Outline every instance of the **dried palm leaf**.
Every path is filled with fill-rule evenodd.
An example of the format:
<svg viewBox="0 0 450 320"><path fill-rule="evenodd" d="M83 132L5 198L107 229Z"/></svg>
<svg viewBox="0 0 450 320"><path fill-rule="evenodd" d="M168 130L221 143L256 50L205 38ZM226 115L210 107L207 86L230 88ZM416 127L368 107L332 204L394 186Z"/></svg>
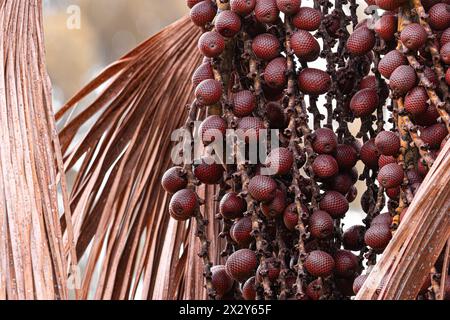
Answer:
<svg viewBox="0 0 450 320"><path fill-rule="evenodd" d="M68 266L66 260L66 248L72 249L73 256L72 263L76 265L75 248L71 239L72 232L71 223L67 224L68 242L63 241L58 204L58 188L62 189L66 216L70 222L71 217L67 199L62 159L51 103L51 87L45 64L41 0L27 0L21 1L1 0L0 8L0 158L0 299L68 299Z"/></svg>

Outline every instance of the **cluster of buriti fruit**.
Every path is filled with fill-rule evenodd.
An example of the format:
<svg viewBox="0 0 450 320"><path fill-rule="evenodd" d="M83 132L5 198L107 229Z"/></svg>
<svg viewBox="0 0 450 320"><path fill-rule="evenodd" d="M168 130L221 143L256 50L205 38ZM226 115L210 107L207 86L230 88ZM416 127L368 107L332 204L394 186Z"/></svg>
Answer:
<svg viewBox="0 0 450 320"><path fill-rule="evenodd" d="M169 207L170 215L176 220L185 221L197 215L201 205L194 187L200 183L220 186L219 223L226 225L227 251L225 264L213 266L205 278L212 289L210 296L214 298L275 299L346 299L356 294L367 276L363 269L376 262L376 254L382 253L389 243L401 213L407 212L408 194L414 195L448 135L448 116L445 104L448 92L445 81L450 79L450 70L447 77L438 74L440 65L443 73L450 58L450 13L445 3L429 0L424 5L429 15L420 20L405 1L379 0L375 4L386 11L372 29L370 19L356 24L356 4L350 0L351 17L346 16L341 5L330 12L331 2L316 1L313 8L301 7L301 0L233 0L227 1L187 0L192 22L204 31L198 42L198 48L205 58L191 79L195 88L195 106L207 114L198 130L205 147L212 141L211 130L225 135L227 128L239 129L258 136L261 129L280 129L281 146L271 151L264 163L256 165L227 165L202 161L198 164L172 168L165 173L161 183L166 191L173 194ZM368 216L364 225L358 225L342 230L342 221L357 196L356 181L365 179L369 187L362 197L361 206ZM334 131L332 121L322 126L320 115L312 108L318 97L325 96L336 104L329 103L330 116L340 127ZM383 106L390 100L393 122L391 132L383 128ZM362 127L356 139L346 126L356 118L361 118ZM278 163L275 175L270 176L260 175L260 168ZM308 67L309 63L326 58L327 70ZM384 195L379 196L379 190L384 191L389 199L388 212L379 214L385 206ZM309 129L308 112L319 118L313 129ZM356 168L359 159L366 165L361 178ZM430 284L426 282L422 291L424 298ZM374 74L369 74L371 63L375 63ZM432 57L440 52L441 63ZM381 76L389 80L388 87ZM308 96L310 108L305 107ZM350 36L346 29L354 29Z"/></svg>

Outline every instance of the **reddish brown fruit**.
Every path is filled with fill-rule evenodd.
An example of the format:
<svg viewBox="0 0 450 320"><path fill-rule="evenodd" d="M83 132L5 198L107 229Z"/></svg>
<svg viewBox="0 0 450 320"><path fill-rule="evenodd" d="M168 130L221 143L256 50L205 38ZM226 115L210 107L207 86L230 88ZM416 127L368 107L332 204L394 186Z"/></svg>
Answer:
<svg viewBox="0 0 450 320"><path fill-rule="evenodd" d="M247 90L243 90L238 92L234 94L233 101L233 114L238 117L245 117L251 115L254 110L256 107L256 101L254 96L252 92Z"/></svg>
<svg viewBox="0 0 450 320"><path fill-rule="evenodd" d="M383 224L375 224L370 227L366 232L365 237L365 243L372 248L378 250L383 250L389 243L392 237L392 233L390 229L389 225Z"/></svg>
<svg viewBox="0 0 450 320"><path fill-rule="evenodd" d="M301 7L297 14L294 16L292 21L294 26L299 29L307 31L313 31L317 30L320 26L321 20L321 15L320 11L317 10L312 8L306 7Z"/></svg>
<svg viewBox="0 0 450 320"><path fill-rule="evenodd" d="M401 33L400 38L404 46L411 50L418 50L424 46L428 38L426 30L418 23L413 23L406 26Z"/></svg>
<svg viewBox="0 0 450 320"><path fill-rule="evenodd" d="M258 201L267 202L272 201L275 197L275 192L277 188L276 182L272 178L265 176L258 175L252 178L249 183L248 188L249 192L254 199Z"/></svg>
<svg viewBox="0 0 450 320"><path fill-rule="evenodd" d="M423 181L423 179L420 174L416 169L411 169L407 171L408 182L411 184L422 183Z"/></svg>
<svg viewBox="0 0 450 320"><path fill-rule="evenodd" d="M394 200L398 199L400 195L401 189L400 187L398 187L394 188L386 189L386 194L389 198L390 199Z"/></svg>
<svg viewBox="0 0 450 320"><path fill-rule="evenodd" d="M243 300L252 301L256 300L256 279L253 275L253 277L249 278L242 287L242 297L245 299Z"/></svg>
<svg viewBox="0 0 450 320"><path fill-rule="evenodd" d="M201 82L197 87L195 93L198 102L203 105L206 106L214 105L220 101L222 93L222 87L221 83L213 79L208 79Z"/></svg>
<svg viewBox="0 0 450 320"><path fill-rule="evenodd" d="M405 95L404 106L405 110L415 116L419 115L427 111L427 107L428 95L425 88L420 86L414 88L408 92L406 96Z"/></svg>
<svg viewBox="0 0 450 320"><path fill-rule="evenodd" d="M387 213L382 213L378 215L372 220L371 225L372 226L378 224L380 224L390 226L392 223L392 218L389 212L385 212Z"/></svg>
<svg viewBox="0 0 450 320"><path fill-rule="evenodd" d="M440 115L435 106L429 103L425 112L413 118L415 124L422 126L430 126L437 123L437 119L438 119Z"/></svg>
<svg viewBox="0 0 450 320"><path fill-rule="evenodd" d="M370 139L363 145L360 151L360 157L364 164L368 167L372 169L376 169L378 165L379 152L375 145L375 139Z"/></svg>
<svg viewBox="0 0 450 320"><path fill-rule="evenodd" d="M383 15L375 24L375 31L379 36L382 39L386 41L390 41L395 39L395 34L397 31L397 20L396 16L392 15Z"/></svg>
<svg viewBox="0 0 450 320"><path fill-rule="evenodd" d="M186 3L189 9L190 8L191 8L197 4L205 0L187 0Z"/></svg>
<svg viewBox="0 0 450 320"><path fill-rule="evenodd" d="M203 1L198 3L193 6L190 12L190 16L191 20L194 24L198 26L203 27L207 24L212 22L216 15L216 9L214 5L211 1Z"/></svg>
<svg viewBox="0 0 450 320"><path fill-rule="evenodd" d="M212 163L213 159L206 158L202 158L200 164L195 165L194 172L194 176L201 182L205 184L218 184L223 177L224 169L222 165L217 163Z"/></svg>
<svg viewBox="0 0 450 320"><path fill-rule="evenodd" d="M284 212L284 210L286 207L286 196L284 192L278 189L277 189L275 193L275 198L269 203L261 203L260 208L264 215L268 218L274 218L280 215Z"/></svg>
<svg viewBox="0 0 450 320"><path fill-rule="evenodd" d="M445 125L443 124L436 124L429 127L423 128L420 135L421 139L433 149L438 149L440 146L442 141L447 137L448 133L448 132Z"/></svg>
<svg viewBox="0 0 450 320"><path fill-rule="evenodd" d="M218 33L214 31L210 31L203 34L200 38L198 43L198 47L201 53L206 57L211 58L215 58L221 55L225 48L225 42L223 37Z"/></svg>
<svg viewBox="0 0 450 320"><path fill-rule="evenodd" d="M264 33L255 37L252 43L252 49L257 58L262 60L269 61L279 56L280 52L280 43L277 37L273 35L268 33Z"/></svg>
<svg viewBox="0 0 450 320"><path fill-rule="evenodd" d="M247 143L252 140L256 141L259 137L260 133L260 130L265 129L264 121L259 118L255 117L243 117L239 122L237 128L237 132L238 136L243 136L240 138L244 139Z"/></svg>
<svg viewBox="0 0 450 320"><path fill-rule="evenodd" d="M256 2L255 11L255 16L256 20L262 23L268 24L272 24L276 22L279 16L279 11L275 0L259 0Z"/></svg>
<svg viewBox="0 0 450 320"><path fill-rule="evenodd" d="M355 166L358 160L358 156L356 151L352 146L343 144L339 144L336 149L335 156L336 162L337 160L338 165L341 170L349 170Z"/></svg>
<svg viewBox="0 0 450 320"><path fill-rule="evenodd" d="M254 238L251 234L252 232L252 222L251 217L244 217L240 219L235 221L230 230L230 235L233 240L242 248L248 248Z"/></svg>
<svg viewBox="0 0 450 320"><path fill-rule="evenodd" d="M212 286L218 296L221 297L225 295L227 293L232 289L234 282L232 278L227 274L226 269L224 265L219 265L211 268L211 280Z"/></svg>
<svg viewBox="0 0 450 320"><path fill-rule="evenodd" d="M351 175L345 172L341 172L343 173L340 173L334 177L333 177L329 183L329 189L341 193L342 195L346 195L350 190L353 185L352 179Z"/></svg>
<svg viewBox="0 0 450 320"><path fill-rule="evenodd" d="M404 4L407 0L376 0L376 5L380 8L384 10L393 11L395 10Z"/></svg>
<svg viewBox="0 0 450 320"><path fill-rule="evenodd" d="M395 69L391 75L389 84L390 88L394 91L394 94L401 95L406 94L410 90L416 86L417 78L415 70L410 66L402 65Z"/></svg>
<svg viewBox="0 0 450 320"><path fill-rule="evenodd" d="M350 102L350 108L356 117L362 117L367 116L373 113L376 109L379 103L379 98L376 90L371 88L367 88L369 89L364 89L357 92L353 97Z"/></svg>
<svg viewBox="0 0 450 320"><path fill-rule="evenodd" d="M176 167L171 168L165 172L162 178L162 186L165 190L166 192L171 193L175 193L182 189L186 188L187 184L188 186L188 181L186 176L183 172L183 168L178 166Z"/></svg>
<svg viewBox="0 0 450 320"><path fill-rule="evenodd" d="M256 254L252 250L246 249L240 249L229 256L225 266L228 274L234 279L242 283L253 275L258 265L257 260Z"/></svg>
<svg viewBox="0 0 450 320"><path fill-rule="evenodd" d="M364 283L368 277L368 275L361 275L357 277L356 277L353 283L353 291L356 296L362 287Z"/></svg>
<svg viewBox="0 0 450 320"><path fill-rule="evenodd" d="M286 128L286 117L282 108L279 103L273 102L269 102L266 106L266 115L271 129L282 129Z"/></svg>
<svg viewBox="0 0 450 320"><path fill-rule="evenodd" d="M330 154L336 151L338 142L336 134L331 129L327 128L320 128L315 131L313 135L312 146L314 151L319 154Z"/></svg>
<svg viewBox="0 0 450 320"><path fill-rule="evenodd" d="M219 138L223 139L225 136L227 128L227 123L222 117L215 115L208 117L203 121L199 127L198 131L203 143L206 145Z"/></svg>
<svg viewBox="0 0 450 320"><path fill-rule="evenodd" d="M242 16L246 16L250 14L255 8L256 4L256 0L230 0L230 6L232 11Z"/></svg>
<svg viewBox="0 0 450 320"><path fill-rule="evenodd" d="M299 74L298 80L299 88L303 93L311 95L321 95L325 93L330 89L331 85L331 79L329 75L324 71L318 69L312 68L304 68Z"/></svg>
<svg viewBox="0 0 450 320"><path fill-rule="evenodd" d="M229 219L231 220L237 218L242 217L246 209L246 205L245 201L234 192L230 192L223 196L222 200L220 202L219 206L219 210L221 214L225 219Z"/></svg>
<svg viewBox="0 0 450 320"><path fill-rule="evenodd" d="M366 89L370 88L375 89L377 88L377 81L375 76L373 75L368 75L362 79L359 85L359 89Z"/></svg>
<svg viewBox="0 0 450 320"><path fill-rule="evenodd" d="M450 43L448 43L441 47L440 52L441 60L446 64L450 64Z"/></svg>
<svg viewBox="0 0 450 320"><path fill-rule="evenodd" d="M448 68L445 75L445 79L448 86L449 85L450 87L450 68Z"/></svg>
<svg viewBox="0 0 450 320"><path fill-rule="evenodd" d="M319 204L320 209L329 213L331 217L336 219L343 218L349 209L349 204L347 200L343 195L338 192L334 191L327 191L324 195L322 199Z"/></svg>
<svg viewBox="0 0 450 320"><path fill-rule="evenodd" d="M366 27L360 27L353 32L348 39L346 46L348 51L352 54L356 56L362 56L368 53L372 50L375 45L375 37L374 32Z"/></svg>
<svg viewBox="0 0 450 320"><path fill-rule="evenodd" d="M185 221L189 219L195 215L195 211L198 206L198 202L196 193L190 189L183 189L174 194L170 202L169 207L169 212L172 218L178 221Z"/></svg>
<svg viewBox="0 0 450 320"><path fill-rule="evenodd" d="M396 133L389 131L383 131L378 134L377 135L375 139L375 145L377 148L380 154L387 156L394 156L398 154L400 147L400 139Z"/></svg>
<svg viewBox="0 0 450 320"><path fill-rule="evenodd" d="M335 266L335 263L331 255L323 251L316 250L309 253L305 261L304 266L307 271L313 276L318 277L327 277L332 274L333 270Z"/></svg>
<svg viewBox="0 0 450 320"><path fill-rule="evenodd" d="M271 282L275 282L278 278L280 273L280 269L281 268L277 267L277 263L275 259L273 258L267 258L265 261L267 266L266 275L262 274L262 269L261 264L258 268L256 272L256 279L260 281L261 282L263 281L263 277L266 276Z"/></svg>
<svg viewBox="0 0 450 320"><path fill-rule="evenodd" d="M428 13L429 17L428 16L428 21L430 25L431 28L435 30L443 30L449 27L450 27L450 6L447 4L443 3L439 3L431 7Z"/></svg>
<svg viewBox="0 0 450 320"><path fill-rule="evenodd" d="M330 178L334 176L338 173L339 169L338 165L336 161L332 156L328 155L318 155L312 164L312 168L316 176L323 179Z"/></svg>
<svg viewBox="0 0 450 320"><path fill-rule="evenodd" d="M302 30L298 30L292 35L291 40L291 45L292 49L297 57L298 57L300 61L306 62L310 62L314 61L319 57L320 51L320 46L317 40L307 31Z"/></svg>
<svg viewBox="0 0 450 320"><path fill-rule="evenodd" d="M435 73L430 67L426 66L425 66L423 71L424 75L432 85L437 86L439 85L439 81Z"/></svg>
<svg viewBox="0 0 450 320"><path fill-rule="evenodd" d="M446 43L450 42L450 28L447 28L442 34L440 38L440 45L441 47L445 45Z"/></svg>
<svg viewBox="0 0 450 320"><path fill-rule="evenodd" d="M202 65L197 68L192 77L192 83L195 88L199 85L202 81L210 79L214 79L214 74L210 63L203 63Z"/></svg>
<svg viewBox="0 0 450 320"><path fill-rule="evenodd" d="M388 164L381 168L378 174L378 182L385 188L392 188L400 186L403 182L404 174L403 170L401 166L395 163L391 163L393 164Z"/></svg>
<svg viewBox="0 0 450 320"><path fill-rule="evenodd" d="M287 82L287 78L286 74L287 68L287 63L286 58L280 57L274 59L268 63L265 69L264 74L264 79L266 83L269 87L276 88L283 87Z"/></svg>
<svg viewBox="0 0 450 320"><path fill-rule="evenodd" d="M354 254L349 251L345 250L339 250L334 254L335 268L335 274L340 277L347 278L352 278L357 273L358 267L358 259Z"/></svg>
<svg viewBox="0 0 450 320"><path fill-rule="evenodd" d="M358 195L358 189L353 185L350 189L346 196L346 198L349 203L351 203L356 200L356 199Z"/></svg>
<svg viewBox="0 0 450 320"><path fill-rule="evenodd" d="M397 161L393 156L389 156L381 155L378 160L378 167L381 168L386 165L392 163L397 163Z"/></svg>
<svg viewBox="0 0 450 320"><path fill-rule="evenodd" d="M324 290L320 280L318 279L316 279L309 283L306 289L306 293L309 298L314 301L318 301L324 294Z"/></svg>
<svg viewBox="0 0 450 320"><path fill-rule="evenodd" d="M360 225L355 225L346 230L343 235L343 245L346 250L357 251L361 250L364 246L364 236L366 229L364 226Z"/></svg>
<svg viewBox="0 0 450 320"><path fill-rule="evenodd" d="M288 15L292 15L296 14L299 10L301 5L301 0L276 0L276 3L279 10L284 13Z"/></svg>
<svg viewBox="0 0 450 320"><path fill-rule="evenodd" d="M309 222L309 230L312 236L317 239L324 239L330 237L332 234L334 229L334 225L332 217L328 213L324 211L315 211L311 216Z"/></svg>
<svg viewBox="0 0 450 320"><path fill-rule="evenodd" d="M283 220L285 225L288 230L293 231L294 231L298 223L298 219L297 208L295 203L288 205L283 214Z"/></svg>
<svg viewBox="0 0 450 320"><path fill-rule="evenodd" d="M404 55L400 52L396 50L393 50L389 52L380 60L378 67L379 72L386 78L388 79L392 76L391 75L399 66L408 64L407 63L407 61Z"/></svg>
<svg viewBox="0 0 450 320"><path fill-rule="evenodd" d="M291 171L294 160L293 153L289 149L280 147L271 151L266 160L266 166L271 169L272 172L277 175L283 175L287 174Z"/></svg>
<svg viewBox="0 0 450 320"><path fill-rule="evenodd" d="M215 23L215 28L218 33L224 37L231 38L238 34L242 26L241 19L237 14L229 10L226 10L219 13L216 18Z"/></svg>

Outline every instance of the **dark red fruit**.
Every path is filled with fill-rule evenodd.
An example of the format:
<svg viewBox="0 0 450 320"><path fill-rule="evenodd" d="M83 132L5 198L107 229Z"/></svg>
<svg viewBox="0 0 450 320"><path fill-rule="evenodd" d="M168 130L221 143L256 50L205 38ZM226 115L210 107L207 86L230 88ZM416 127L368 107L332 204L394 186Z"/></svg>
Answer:
<svg viewBox="0 0 450 320"><path fill-rule="evenodd" d="M366 229L364 226L360 225L355 225L346 230L343 235L343 245L345 249L353 251L357 251L361 250L364 246L364 236Z"/></svg>
<svg viewBox="0 0 450 320"><path fill-rule="evenodd" d="M345 250L339 250L334 254L335 268L335 274L340 277L346 278L350 278L354 276L357 272L358 268L358 259L354 254L349 251Z"/></svg>
<svg viewBox="0 0 450 320"><path fill-rule="evenodd" d="M403 5L407 0L375 0L377 6L384 10L393 11Z"/></svg>
<svg viewBox="0 0 450 320"><path fill-rule="evenodd" d="M328 183L330 191L331 190L336 191L344 195L346 195L350 190L353 185L352 179L351 175L345 172L342 172L337 175L331 179L332 180Z"/></svg>
<svg viewBox="0 0 450 320"><path fill-rule="evenodd" d="M383 15L375 24L375 31L379 36L382 39L386 41L390 41L395 39L395 34L397 31L397 20L396 16L392 15L388 14L390 15Z"/></svg>
<svg viewBox="0 0 450 320"><path fill-rule="evenodd" d="M178 166L176 167L171 168L165 172L162 178L162 185L166 192L171 193L175 193L182 189L186 188L187 184L188 186L188 181L185 174L183 172L183 168Z"/></svg>
<svg viewBox="0 0 450 320"><path fill-rule="evenodd" d="M448 86L449 84L450 86L450 68L448 68L445 75L445 80Z"/></svg>
<svg viewBox="0 0 450 320"><path fill-rule="evenodd" d="M371 225L372 226L378 224L380 224L390 226L392 223L392 217L389 212L385 212L387 213L382 213L378 215L372 220Z"/></svg>
<svg viewBox="0 0 450 320"><path fill-rule="evenodd" d="M335 263L331 255L323 251L316 250L309 253L305 261L304 266L309 273L313 276L318 277L327 277L332 274L333 270L335 266Z"/></svg>
<svg viewBox="0 0 450 320"><path fill-rule="evenodd" d="M400 187L395 187L397 188L393 188L387 189L385 190L386 194L389 198L390 199L394 200L398 199L400 195L401 189Z"/></svg>
<svg viewBox="0 0 450 320"><path fill-rule="evenodd" d="M407 63L407 61L404 55L400 52L396 50L393 50L389 52L380 60L378 67L379 72L386 78L388 79L392 76L391 75L399 66L408 64Z"/></svg>
<svg viewBox="0 0 450 320"><path fill-rule="evenodd" d="M447 137L448 133L448 132L445 125L443 124L437 124L421 129L421 133L420 135L421 139L433 149L438 149L440 146L442 141Z"/></svg>
<svg viewBox="0 0 450 320"><path fill-rule="evenodd" d="M287 68L287 63L285 58L280 57L274 59L268 63L265 69L264 74L264 79L266 83L269 87L276 88L283 87L287 82L287 78L286 74Z"/></svg>
<svg viewBox="0 0 450 320"><path fill-rule="evenodd" d="M388 164L381 168L378 174L378 182L385 188L392 188L400 186L403 182L404 174L403 170L401 166L395 163L391 163L393 164Z"/></svg>
<svg viewBox="0 0 450 320"><path fill-rule="evenodd" d="M364 283L368 277L368 275L361 275L357 277L356 277L353 284L353 291L356 296L362 287Z"/></svg>
<svg viewBox="0 0 450 320"><path fill-rule="evenodd" d="M256 278L261 282L263 281L263 277L266 276L271 282L275 282L278 278L280 273L280 268L276 266L277 264L276 260L273 258L268 258L265 260L267 267L266 273L264 276L262 273L262 269L261 264L258 268L256 272Z"/></svg>
<svg viewBox="0 0 450 320"><path fill-rule="evenodd" d="M258 0L256 3L255 10L255 14L256 20L262 23L268 24L272 24L276 22L279 16L279 11L275 0Z"/></svg>
<svg viewBox="0 0 450 320"><path fill-rule="evenodd" d="M238 34L242 26L241 19L237 14L229 10L225 10L218 14L215 21L215 25L216 31L224 37L231 38Z"/></svg>
<svg viewBox="0 0 450 320"><path fill-rule="evenodd" d="M351 146L343 144L339 144L336 149L335 156L335 158L341 170L348 170L354 167L356 164L358 160L358 156L356 150Z"/></svg>
<svg viewBox="0 0 450 320"><path fill-rule="evenodd" d="M201 53L205 56L211 58L215 58L221 55L225 48L225 42L223 37L218 33L214 31L210 31L203 34L200 38L198 43L198 47Z"/></svg>
<svg viewBox="0 0 450 320"><path fill-rule="evenodd" d="M377 135L375 139L375 144L380 154L387 156L394 156L398 154L400 147L400 139L396 133L389 131L383 131L378 134Z"/></svg>
<svg viewBox="0 0 450 320"><path fill-rule="evenodd" d="M297 57L298 57L300 61L306 62L310 62L314 61L319 57L320 51L320 46L317 40L307 31L299 30L292 34L291 41L291 45L292 49Z"/></svg>
<svg viewBox="0 0 450 320"><path fill-rule="evenodd" d="M365 243L370 247L377 250L381 250L385 248L389 243L392 237L392 232L391 234L390 226L385 224L375 224L368 229L365 234Z"/></svg>
<svg viewBox="0 0 450 320"><path fill-rule="evenodd" d="M278 103L274 102L269 102L266 106L266 116L269 123L271 129L282 129L286 128L286 117L284 113L283 108Z"/></svg>
<svg viewBox="0 0 450 320"><path fill-rule="evenodd" d="M191 8L197 4L205 0L187 0L186 3L189 8Z"/></svg>
<svg viewBox="0 0 450 320"><path fill-rule="evenodd" d="M169 207L169 212L172 218L178 221L185 221L189 219L195 215L195 211L198 206L198 202L196 193L190 189L183 189L174 194L170 202Z"/></svg>
<svg viewBox="0 0 450 320"><path fill-rule="evenodd" d="M232 11L242 16L246 16L250 14L255 8L256 4L256 0L230 0L230 6Z"/></svg>
<svg viewBox="0 0 450 320"><path fill-rule="evenodd" d="M428 16L428 21L432 29L437 30L443 30L449 27L450 27L450 6L447 4L443 3L439 3L432 6L428 12L429 18Z"/></svg>
<svg viewBox="0 0 450 320"><path fill-rule="evenodd" d="M291 171L294 160L293 153L288 149L283 147L272 150L268 156L266 162L266 166L271 169L272 173L278 175L283 175L287 174Z"/></svg>
<svg viewBox="0 0 450 320"><path fill-rule="evenodd" d="M330 154L336 151L338 142L336 134L331 129L327 128L320 128L315 131L313 135L312 146L314 151L319 154Z"/></svg>
<svg viewBox="0 0 450 320"><path fill-rule="evenodd" d="M214 105L220 101L222 93L222 87L221 83L213 79L208 79L201 82L197 87L195 93L198 102L203 105L206 106Z"/></svg>
<svg viewBox="0 0 450 320"><path fill-rule="evenodd" d="M257 58L262 60L269 61L279 56L280 52L280 43L277 37L273 35L268 33L264 33L255 37L252 43L252 49Z"/></svg>
<svg viewBox="0 0 450 320"><path fill-rule="evenodd" d="M445 45L446 43L450 42L450 28L447 28L442 34L440 38L440 43L441 47Z"/></svg>
<svg viewBox="0 0 450 320"><path fill-rule="evenodd" d="M234 282L232 278L227 274L225 266L221 265L219 265L211 268L211 280L212 286L218 296L221 297L225 295L227 293L232 289Z"/></svg>
<svg viewBox="0 0 450 320"><path fill-rule="evenodd" d="M328 155L320 155L318 156L317 156L312 165L312 167L314 174L318 177L323 179L330 178L334 176L338 173L339 169L338 164L334 158L332 156Z"/></svg>
<svg viewBox="0 0 450 320"><path fill-rule="evenodd" d="M404 46L411 50L417 50L421 48L426 44L427 38L427 33L425 29L421 25L417 23L413 23L408 25L403 29L401 33L400 38Z"/></svg>
<svg viewBox="0 0 450 320"><path fill-rule="evenodd" d="M251 234L252 232L252 222L251 217L244 217L240 219L235 221L230 230L230 235L233 240L242 248L248 248L254 238Z"/></svg>
<svg viewBox="0 0 450 320"><path fill-rule="evenodd" d="M269 203L261 203L260 207L262 212L268 218L273 218L277 216L281 215L286 207L286 194L282 191L278 189L277 189L275 193L275 198Z"/></svg>
<svg viewBox="0 0 450 320"><path fill-rule="evenodd" d="M324 239L330 237L332 234L334 229L334 225L332 217L328 213L324 211L315 211L311 216L309 222L309 230L312 236L317 239Z"/></svg>
<svg viewBox="0 0 450 320"><path fill-rule="evenodd" d="M305 7L301 7L295 16L294 16L292 21L294 26L299 29L307 31L313 31L317 30L320 26L321 22L321 12L313 8Z"/></svg>
<svg viewBox="0 0 450 320"><path fill-rule="evenodd" d="M322 284L320 280L318 278L310 283L309 283L306 289L306 293L309 298L314 301L320 300L320 299L324 294L324 289Z"/></svg>
<svg viewBox="0 0 450 320"><path fill-rule="evenodd" d="M222 165L217 163L214 163L212 158L205 158L207 157L201 159L201 163L196 165L194 169L194 176L201 182L205 184L218 184L223 177L224 169Z"/></svg>
<svg viewBox="0 0 450 320"><path fill-rule="evenodd" d="M219 206L219 210L221 214L225 219L229 219L231 220L237 218L242 217L246 209L246 205L245 201L234 192L229 193L225 194L220 202Z"/></svg>
<svg viewBox="0 0 450 320"><path fill-rule="evenodd" d="M405 95L404 106L405 110L415 116L419 115L427 111L427 107L428 95L425 88L420 86L414 88L408 92L406 96Z"/></svg>
<svg viewBox="0 0 450 320"><path fill-rule="evenodd" d="M350 108L356 117L360 117L367 116L371 114L375 111L377 107L379 102L379 98L376 90L371 88L367 88L369 89L364 89L357 92L353 97L350 102Z"/></svg>
<svg viewBox="0 0 450 320"><path fill-rule="evenodd" d="M196 25L202 27L206 25L207 24L212 22L216 15L216 9L212 2L210 1L203 1L198 3L193 6L190 12L190 17L192 22Z"/></svg>
<svg viewBox="0 0 450 320"><path fill-rule="evenodd" d="M295 203L288 205L283 214L283 220L285 225L288 230L293 231L294 231L298 223L298 219L297 208Z"/></svg>
<svg viewBox="0 0 450 320"><path fill-rule="evenodd" d="M251 301L256 300L256 279L253 275L253 277L249 278L242 287L242 297L245 299L243 300Z"/></svg>
<svg viewBox="0 0 450 320"><path fill-rule="evenodd" d="M378 150L375 145L375 139L370 139L363 145L360 151L360 157L364 164L368 167L372 169L373 169L377 168L378 164L379 153Z"/></svg>
<svg viewBox="0 0 450 320"><path fill-rule="evenodd" d="M378 160L378 167L381 168L386 165L392 163L397 163L397 161L393 156L389 156L381 155Z"/></svg>
<svg viewBox="0 0 450 320"><path fill-rule="evenodd" d="M430 126L437 123L437 119L440 117L439 113L434 105L430 104L429 103L425 112L413 118L415 124L422 126Z"/></svg>
<svg viewBox="0 0 450 320"><path fill-rule="evenodd" d="M407 175L408 181L410 184L422 183L423 181L423 179L418 171L414 169L411 169L407 171Z"/></svg>
<svg viewBox="0 0 450 320"><path fill-rule="evenodd" d="M331 79L329 75L324 71L318 69L312 68L304 68L299 74L298 80L299 88L303 93L311 95L321 95L325 93L330 89L331 85Z"/></svg>
<svg viewBox="0 0 450 320"><path fill-rule="evenodd" d="M199 67L197 68L192 77L192 83L195 88L199 85L202 81L210 79L214 79L214 74L210 63L204 63Z"/></svg>
<svg viewBox="0 0 450 320"><path fill-rule="evenodd" d="M250 142L248 141L255 140L255 141L259 138L260 132L260 130L265 129L264 121L257 117L243 117L239 122L237 128L237 132L238 136L242 135L242 139L246 138L245 139L245 142Z"/></svg>
<svg viewBox="0 0 450 320"><path fill-rule="evenodd" d="M227 128L227 123L222 117L215 115L206 118L201 124L198 131L203 143L206 145L211 142L217 139L223 139L225 136Z"/></svg>
<svg viewBox="0 0 450 320"><path fill-rule="evenodd" d="M299 11L301 3L301 0L276 0L276 3L279 10L284 13L288 15L293 15L297 13Z"/></svg>
<svg viewBox="0 0 450 320"><path fill-rule="evenodd" d="M346 196L346 198L349 203L351 203L356 200L356 199L358 195L358 189L353 185L350 189Z"/></svg>
<svg viewBox="0 0 450 320"><path fill-rule="evenodd" d="M450 64L450 43L448 43L441 47L440 52L441 60L446 64Z"/></svg>
<svg viewBox="0 0 450 320"><path fill-rule="evenodd" d="M320 209L329 213L331 217L336 219L343 218L349 209L349 204L347 200L341 193L334 191L327 191L324 195L322 199L319 204Z"/></svg>
<svg viewBox="0 0 450 320"><path fill-rule="evenodd" d="M372 50L375 45L375 37L374 32L366 27L360 27L353 32L348 39L346 46L348 51L352 54L356 56L362 56L368 53Z"/></svg>
<svg viewBox="0 0 450 320"><path fill-rule="evenodd" d="M264 202L268 202L272 201L275 197L275 192L277 188L277 183L272 178L265 176L258 175L252 178L249 183L248 188L250 194L255 200Z"/></svg>
<svg viewBox="0 0 450 320"><path fill-rule="evenodd" d="M245 117L251 115L254 110L256 107L256 101L254 96L252 92L247 90L243 90L238 92L234 94L233 101L233 114L238 117Z"/></svg>
<svg viewBox="0 0 450 320"><path fill-rule="evenodd" d="M389 86L393 90L395 94L403 95L416 86L417 78L415 70L411 66L403 65L396 68L390 77Z"/></svg>
<svg viewBox="0 0 450 320"><path fill-rule="evenodd" d="M246 249L240 249L229 256L229 257L225 264L227 272L232 278L242 283L253 275L256 269L258 264L256 254L252 250Z"/></svg>

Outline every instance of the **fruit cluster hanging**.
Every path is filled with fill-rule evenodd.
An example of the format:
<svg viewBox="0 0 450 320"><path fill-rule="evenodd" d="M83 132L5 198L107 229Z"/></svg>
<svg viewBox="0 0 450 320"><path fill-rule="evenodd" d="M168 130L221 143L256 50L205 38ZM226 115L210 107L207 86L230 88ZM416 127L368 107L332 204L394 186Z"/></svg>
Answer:
<svg viewBox="0 0 450 320"><path fill-rule="evenodd" d="M165 190L173 195L169 207L170 215L179 222L196 218L197 232L203 246L200 254L205 264L205 282L211 299L348 299L356 294L381 253L387 245L420 184L446 140L449 132L448 99L450 52L450 11L447 4L431 0L421 1L383 0L367 2L386 11L379 17L372 17L358 23L356 0L315 0L312 7L301 6L301 0L187 0L192 22L204 31L197 46L205 58L192 78L196 98L190 107L185 129L193 136L199 134L205 151L219 133L225 138L228 129L238 129L245 133L247 143L265 133L264 129L279 129L279 146L256 164L249 162L211 163L207 156L167 171L161 181ZM224 230L219 236L227 238L224 254L225 264L212 266L205 229L208 222L201 214L202 201L195 192L199 184L220 185L218 217ZM342 222L358 192L355 183L365 180L366 190L361 197L361 208L367 215L363 224L343 228ZM421 298L432 298L435 283L424 283ZM261 169L275 167L274 175L263 175ZM199 115L204 115L199 129L193 126ZM359 174L356 166L360 160L365 166Z"/></svg>

